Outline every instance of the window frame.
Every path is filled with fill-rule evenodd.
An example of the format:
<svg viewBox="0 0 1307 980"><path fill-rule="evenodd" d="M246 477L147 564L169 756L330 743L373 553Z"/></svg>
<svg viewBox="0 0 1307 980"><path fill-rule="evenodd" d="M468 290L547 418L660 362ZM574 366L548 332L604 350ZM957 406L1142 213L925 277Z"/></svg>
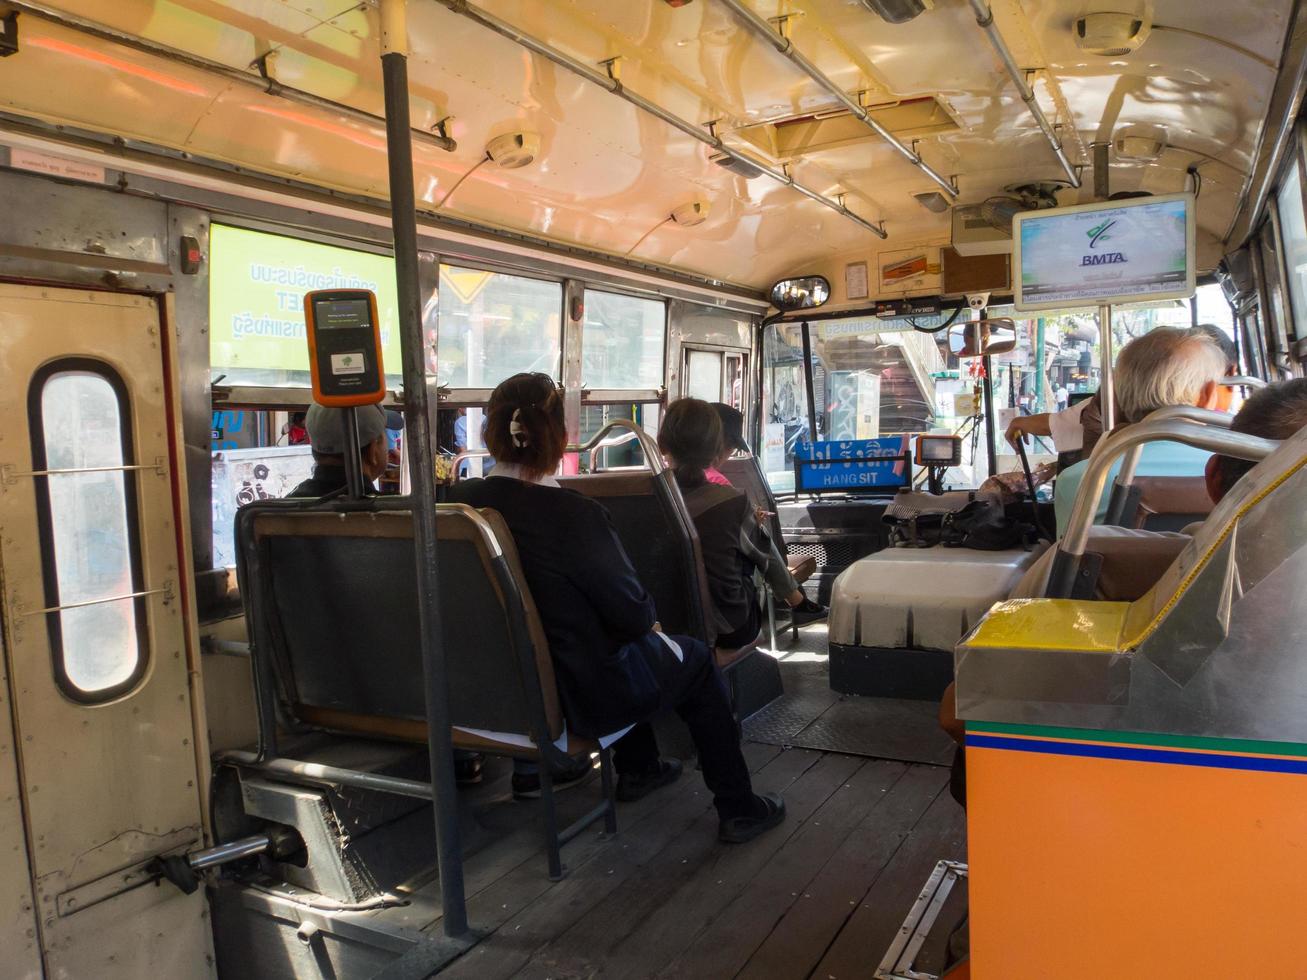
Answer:
<svg viewBox="0 0 1307 980"><path fill-rule="evenodd" d="M46 385L55 376L69 372L90 373L105 381L116 396L119 414L120 458L132 593L145 592L139 503L136 470L132 403L129 389L119 372L105 360L82 356L71 356L49 361L36 370L29 383L27 403L33 470L39 474L48 469L42 399ZM150 660L147 596L137 594L134 599L137 657L132 674L113 686L88 691L76 684L68 674L63 639L59 590L49 480L48 475L33 476L45 608L54 610L45 614L54 680L61 693L73 703L89 706L115 701L138 686L148 671Z"/></svg>

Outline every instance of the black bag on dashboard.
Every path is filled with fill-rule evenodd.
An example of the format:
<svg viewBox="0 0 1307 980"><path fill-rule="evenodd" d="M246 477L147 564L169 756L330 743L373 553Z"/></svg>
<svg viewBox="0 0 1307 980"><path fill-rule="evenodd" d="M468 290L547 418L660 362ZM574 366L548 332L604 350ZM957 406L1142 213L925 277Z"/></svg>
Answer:
<svg viewBox="0 0 1307 980"><path fill-rule="evenodd" d="M951 514L967 505L973 495L969 493L952 493L937 495L908 490L900 490L884 512L882 521L888 527L891 547L918 547L925 548L940 543L945 521Z"/></svg>
<svg viewBox="0 0 1307 980"><path fill-rule="evenodd" d="M1007 516L1002 505L994 498L978 497L956 513L946 515L941 533L941 543L947 547L958 547L988 551L998 551L1021 547L1029 550L1037 535L1033 525Z"/></svg>

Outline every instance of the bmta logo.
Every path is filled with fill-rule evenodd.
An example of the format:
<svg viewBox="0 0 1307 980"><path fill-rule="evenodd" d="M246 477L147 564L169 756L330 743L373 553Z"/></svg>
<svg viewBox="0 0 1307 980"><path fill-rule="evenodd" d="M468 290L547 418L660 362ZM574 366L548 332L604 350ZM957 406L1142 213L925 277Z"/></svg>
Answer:
<svg viewBox="0 0 1307 980"><path fill-rule="evenodd" d="M1092 266L1123 263L1127 261L1122 252L1103 252L1096 254L1082 256L1082 266ZM1116 219L1110 219L1087 231L1090 249L1096 249L1099 242L1106 241L1111 238L1110 231L1116 223Z"/></svg>

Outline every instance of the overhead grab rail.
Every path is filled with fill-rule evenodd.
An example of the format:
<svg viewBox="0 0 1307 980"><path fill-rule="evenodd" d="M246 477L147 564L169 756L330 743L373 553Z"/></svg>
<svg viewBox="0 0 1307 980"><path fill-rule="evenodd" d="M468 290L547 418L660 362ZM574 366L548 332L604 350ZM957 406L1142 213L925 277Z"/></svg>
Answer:
<svg viewBox="0 0 1307 980"><path fill-rule="evenodd" d="M1096 446L1087 464L1066 529L1055 554L1045 595L1050 598L1068 598L1072 596L1084 565L1090 532L1101 495L1114 462L1133 448L1155 441L1172 441L1210 452L1259 462L1279 447L1279 442L1232 431L1218 426L1199 424L1184 418L1170 418L1157 421L1146 420L1109 435Z"/></svg>
<svg viewBox="0 0 1307 980"><path fill-rule="evenodd" d="M1120 470L1113 485L1112 492L1104 524L1119 526L1129 505L1130 492L1142 450L1141 444L1126 453ZM1227 413L1199 408L1195 406L1166 406L1149 414L1143 421L1148 422L1181 419L1228 429L1234 418Z"/></svg>
<svg viewBox="0 0 1307 980"><path fill-rule="evenodd" d="M280 83L268 73L266 61L259 59L254 63L259 69L258 75L151 40L116 30L105 25L28 0L6 0L5 7L92 37L183 65L258 89L266 94L341 115L384 131L384 118L346 104L338 102ZM413 139L432 145L443 151L451 152L457 149L457 142L443 133L414 128L410 130Z"/></svg>
<svg viewBox="0 0 1307 980"><path fill-rule="evenodd" d="M867 109L845 91L794 47L793 42L740 0L721 0L734 12L761 38L767 41L783 56L836 98L852 115L882 138L896 151L949 194L955 197L960 193L956 183L940 174L927 164L921 156L902 142L871 116Z"/></svg>
<svg viewBox="0 0 1307 980"><path fill-rule="evenodd" d="M464 16L536 54L604 89L718 152L759 170L773 179L836 212L884 240L887 236L884 228L852 212L842 203L795 181L784 168L775 166L759 158L729 146L711 131L678 116L663 107L628 89L610 72L601 71L526 33L503 20L462 0L436 0L453 13Z"/></svg>
<svg viewBox="0 0 1307 980"><path fill-rule="evenodd" d="M1011 52L994 22L993 12L987 0L969 0L978 24L984 30L1021 97L1045 136L1059 163L1066 174L1072 188L1080 188L1082 182L1078 173L1067 157L1061 141L1039 105L1033 91L1025 80L1026 73L1016 62Z"/></svg>

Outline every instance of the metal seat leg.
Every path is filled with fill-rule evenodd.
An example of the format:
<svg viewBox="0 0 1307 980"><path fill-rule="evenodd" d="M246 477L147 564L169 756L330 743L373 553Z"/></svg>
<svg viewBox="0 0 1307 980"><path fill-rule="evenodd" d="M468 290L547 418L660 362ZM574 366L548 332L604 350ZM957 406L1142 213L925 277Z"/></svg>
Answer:
<svg viewBox="0 0 1307 980"><path fill-rule="evenodd" d="M561 862L561 843L558 832L556 808L553 787L553 778L548 769L548 765L542 763L539 772L540 776L541 800L549 876L550 881L560 881L565 873Z"/></svg>
<svg viewBox="0 0 1307 980"><path fill-rule="evenodd" d="M615 790L611 752L611 748L601 748L599 752L600 762L601 786L606 808L604 819L605 823L605 835L615 835L618 829L617 825L615 801Z"/></svg>

